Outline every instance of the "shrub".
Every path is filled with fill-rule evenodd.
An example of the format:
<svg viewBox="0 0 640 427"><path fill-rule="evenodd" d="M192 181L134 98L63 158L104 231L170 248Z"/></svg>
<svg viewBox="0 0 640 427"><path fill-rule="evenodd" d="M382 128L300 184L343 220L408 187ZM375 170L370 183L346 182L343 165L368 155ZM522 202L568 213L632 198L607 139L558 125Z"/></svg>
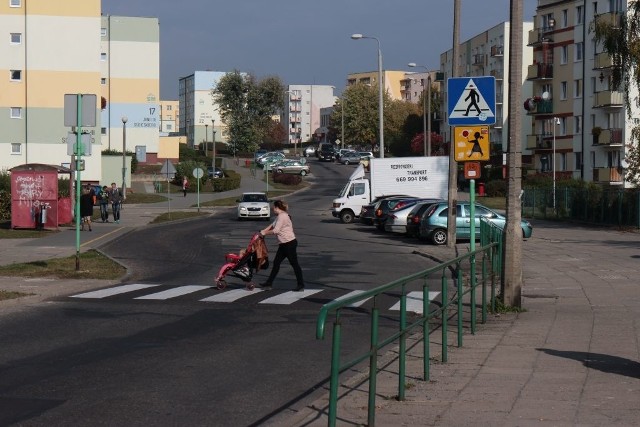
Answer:
<svg viewBox="0 0 640 427"><path fill-rule="evenodd" d="M302 177L299 175L290 174L273 172L273 182L285 185L299 185L302 181Z"/></svg>
<svg viewBox="0 0 640 427"><path fill-rule="evenodd" d="M494 180L486 183L486 187L485 189L487 196L492 197L506 197L506 182L503 180Z"/></svg>
<svg viewBox="0 0 640 427"><path fill-rule="evenodd" d="M222 178L214 179L210 180L213 186L213 191L218 192L233 190L239 188L241 183L241 176L234 171L230 170L225 170L226 177Z"/></svg>

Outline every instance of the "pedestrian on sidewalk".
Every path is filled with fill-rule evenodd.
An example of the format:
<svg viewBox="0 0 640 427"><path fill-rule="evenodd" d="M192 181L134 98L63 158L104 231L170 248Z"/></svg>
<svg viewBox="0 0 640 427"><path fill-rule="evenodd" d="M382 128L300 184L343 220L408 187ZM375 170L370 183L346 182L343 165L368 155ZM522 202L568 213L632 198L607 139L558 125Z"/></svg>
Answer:
<svg viewBox="0 0 640 427"><path fill-rule="evenodd" d="M260 285L263 289L268 290L272 288L272 284L278 273L282 262L286 257L294 270L297 282L297 286L294 291L304 291L304 283L302 271L297 258L297 247L298 243L294 231L290 215L288 213L288 206L283 200L275 200L273 211L277 216L275 222L264 229L260 232L262 236L272 234L276 236L279 243L278 249L275 256L271 272L266 281Z"/></svg>
<svg viewBox="0 0 640 427"><path fill-rule="evenodd" d="M121 204L123 200L123 196L121 191L117 187L116 183L111 183L111 189L109 193L109 203L111 203L113 216L115 222L118 223L120 222L120 216Z"/></svg>
<svg viewBox="0 0 640 427"><path fill-rule="evenodd" d="M185 198L187 194L187 191L189 184L187 177L183 177L182 188L184 196Z"/></svg>
<svg viewBox="0 0 640 427"><path fill-rule="evenodd" d="M99 195L99 202L101 217L103 223L108 222L108 218L109 214L108 210L109 200L109 193L108 188L105 184L102 189Z"/></svg>
<svg viewBox="0 0 640 427"><path fill-rule="evenodd" d="M81 231L84 231L85 225L87 225L89 231L92 231L91 222L91 218L93 213L94 201L94 197L91 191L88 187L83 187L80 199L80 207L81 227Z"/></svg>

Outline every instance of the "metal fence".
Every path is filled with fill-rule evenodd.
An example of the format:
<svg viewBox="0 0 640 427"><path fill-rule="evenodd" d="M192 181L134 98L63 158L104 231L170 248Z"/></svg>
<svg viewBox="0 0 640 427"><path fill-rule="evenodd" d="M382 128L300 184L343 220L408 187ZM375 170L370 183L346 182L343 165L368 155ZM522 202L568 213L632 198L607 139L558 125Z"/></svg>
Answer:
<svg viewBox="0 0 640 427"><path fill-rule="evenodd" d="M558 187L555 192L555 204L553 189L545 188L525 188L522 200L522 215L529 218L574 220L596 224L626 227L640 228L640 190L590 188L586 189L578 188Z"/></svg>
<svg viewBox="0 0 640 427"><path fill-rule="evenodd" d="M423 350L423 379L428 382L430 373L430 332L434 326L430 324L438 321L442 335L441 362L447 362L449 318L456 319L457 346L462 348L464 319L463 302L469 307L466 317L469 332L475 333L477 313L481 314L481 322L485 324L489 305L495 312L496 287L501 268L503 232L501 228L483 218L480 227L482 247L429 269L415 273L357 295L325 304L318 315L316 326L316 339L325 339L325 327L329 316L333 316L330 388L328 415L328 426L336 426L339 378L340 374L368 359L369 367L368 412L368 426L375 426L376 377L378 372L378 353L384 347L398 342L398 400L405 400L405 368L407 353L407 338L409 333L415 330L422 334ZM341 362L342 334L342 325L346 318L340 314L369 299L373 299L373 307L368 314L370 318L370 349L349 361ZM379 299L397 294L400 305L398 331L388 337L380 337L379 324L380 313ZM421 298L422 304L419 315L408 322L407 298ZM431 304L429 290L437 290L441 297L441 305L434 309ZM420 289L410 297L408 295L411 289Z"/></svg>

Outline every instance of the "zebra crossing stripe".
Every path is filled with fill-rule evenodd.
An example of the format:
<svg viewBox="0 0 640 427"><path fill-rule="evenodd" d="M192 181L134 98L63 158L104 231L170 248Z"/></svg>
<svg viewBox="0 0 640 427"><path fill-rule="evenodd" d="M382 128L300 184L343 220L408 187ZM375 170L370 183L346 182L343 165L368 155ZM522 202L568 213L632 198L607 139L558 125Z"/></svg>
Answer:
<svg viewBox="0 0 640 427"><path fill-rule="evenodd" d="M407 293L407 299L406 308L408 312L412 312L420 314L424 313L423 312L423 301L422 297L423 293L422 291L415 291ZM441 293L429 291L429 300L432 301ZM398 302L389 309L391 311L400 311L400 302Z"/></svg>
<svg viewBox="0 0 640 427"><path fill-rule="evenodd" d="M233 302L245 297L264 291L263 289L256 289L252 290L244 289L235 289L219 293L214 295L200 300L206 302L215 302L228 303Z"/></svg>
<svg viewBox="0 0 640 427"><path fill-rule="evenodd" d="M359 295L365 292L364 290L356 290L349 293L335 299L335 301L338 301L346 299L353 296ZM347 306L350 307L354 308L359 307L372 298L368 298L349 305Z"/></svg>
<svg viewBox="0 0 640 427"><path fill-rule="evenodd" d="M79 294L71 296L73 298L99 299L111 296L125 293L157 286L158 285L146 284L129 284L126 285L95 291Z"/></svg>
<svg viewBox="0 0 640 427"><path fill-rule="evenodd" d="M202 290L209 289L213 286L187 285L189 286L182 286L151 294L138 297L133 299L140 300L164 300L184 295Z"/></svg>
<svg viewBox="0 0 640 427"><path fill-rule="evenodd" d="M321 289L307 289L300 292L289 291L264 300L259 302L261 304L269 304L288 305L315 294L322 291Z"/></svg>

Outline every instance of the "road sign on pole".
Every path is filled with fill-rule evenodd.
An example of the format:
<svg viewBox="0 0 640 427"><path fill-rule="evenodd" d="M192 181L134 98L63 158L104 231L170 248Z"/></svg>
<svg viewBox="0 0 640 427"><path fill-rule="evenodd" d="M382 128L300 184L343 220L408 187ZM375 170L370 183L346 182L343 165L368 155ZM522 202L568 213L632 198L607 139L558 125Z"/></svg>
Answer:
<svg viewBox="0 0 640 427"><path fill-rule="evenodd" d="M454 150L454 160L457 162L480 161L485 161L489 160L490 156L489 126L458 126L453 128Z"/></svg>
<svg viewBox="0 0 640 427"><path fill-rule="evenodd" d="M489 76L483 76L479 77L471 77L449 78L447 82L448 102L448 122L450 126L465 125L490 125L495 124L496 118L496 92L495 77Z"/></svg>

